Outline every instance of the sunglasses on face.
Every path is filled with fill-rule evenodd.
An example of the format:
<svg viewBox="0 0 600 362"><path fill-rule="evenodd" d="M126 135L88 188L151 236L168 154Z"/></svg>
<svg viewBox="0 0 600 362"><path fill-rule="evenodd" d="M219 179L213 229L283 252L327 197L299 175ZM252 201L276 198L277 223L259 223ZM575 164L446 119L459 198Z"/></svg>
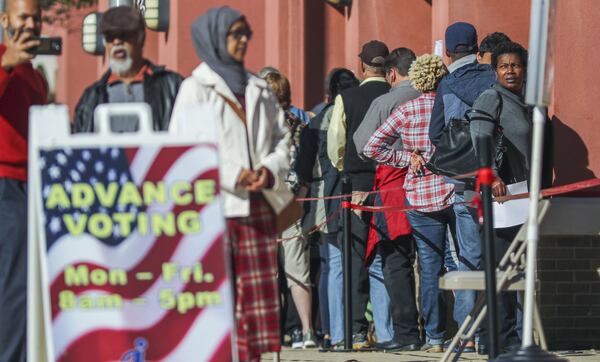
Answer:
<svg viewBox="0 0 600 362"><path fill-rule="evenodd" d="M133 42L135 41L137 37L137 33L131 32L119 32L115 33L105 33L104 37L107 43L112 43L115 39L119 39L123 41L129 42Z"/></svg>
<svg viewBox="0 0 600 362"><path fill-rule="evenodd" d="M239 28L228 32L227 34L228 36L232 36L235 40L241 40L244 35L249 41L252 37L253 33L251 29L244 27L243 28Z"/></svg>

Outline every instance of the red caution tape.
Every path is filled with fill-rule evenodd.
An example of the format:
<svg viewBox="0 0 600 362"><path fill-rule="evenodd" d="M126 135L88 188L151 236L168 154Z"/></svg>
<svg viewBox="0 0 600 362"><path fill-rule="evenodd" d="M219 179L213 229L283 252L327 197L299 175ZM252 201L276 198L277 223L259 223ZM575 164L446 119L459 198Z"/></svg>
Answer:
<svg viewBox="0 0 600 362"><path fill-rule="evenodd" d="M296 198L296 201L302 202L307 201L330 200L335 199L340 199L353 196L353 193L349 194L345 194L329 196L320 197L302 198ZM399 191L405 189L402 187L394 187L396 188L391 188L383 190L375 190L366 192L364 191L356 192L362 195L380 194L390 192Z"/></svg>
<svg viewBox="0 0 600 362"><path fill-rule="evenodd" d="M340 208L327 217L324 221L314 226L307 234L308 235L318 231L334 217L336 217L341 208L350 208L354 210L358 210L368 212L405 212L411 210L417 210L438 205L426 205L414 206L398 205L376 206L367 206L355 204L348 201L343 201ZM549 197L600 186L600 178L593 179L582 181L541 190L541 197ZM478 172L478 176L481 176L482 181L477 183L475 198L470 202L464 202L451 204L470 204L472 207L477 208L481 215L481 201L479 195L479 184L487 184L491 185L494 179L493 171L490 174L491 169L486 169L490 171ZM520 193L522 194L509 195L495 198L493 202L504 202L512 200L528 198L530 193ZM302 236L300 233L299 235L277 240L279 242L295 239ZM334 198L352 196L350 195L341 195ZM393 191L391 189L384 191Z"/></svg>
<svg viewBox="0 0 600 362"><path fill-rule="evenodd" d="M341 208L338 208L338 209L334 211L329 215L321 222L312 227L305 233L299 233L299 234L284 238L280 238L275 241L279 242L283 242L300 238L301 237L310 235L319 231L328 223L336 217L341 210Z"/></svg>

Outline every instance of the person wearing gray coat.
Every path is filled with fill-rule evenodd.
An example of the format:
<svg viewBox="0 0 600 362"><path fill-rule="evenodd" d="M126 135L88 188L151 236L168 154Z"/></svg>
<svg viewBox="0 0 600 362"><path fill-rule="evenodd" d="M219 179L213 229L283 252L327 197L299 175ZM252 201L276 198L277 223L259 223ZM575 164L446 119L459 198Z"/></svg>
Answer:
<svg viewBox="0 0 600 362"><path fill-rule="evenodd" d="M491 88L483 92L474 103L473 109L489 115L489 120L471 120L471 135L477 156L481 158L481 146L485 139L495 136L497 125L502 129L505 149L500 167L495 167L496 177L492 185L492 192L495 197L507 195L506 185L524 181L528 182L531 158L532 136L532 116L531 107L524 103L524 82L527 65L527 52L521 45L511 42L500 43L492 55L492 65L496 73L497 81ZM506 292L501 294L499 306L500 328L499 334L501 347L507 349L520 344L520 316L516 292ZM521 224L511 227L495 229L495 255L497 264L519 231ZM552 142L544 142L543 185L548 185L551 180L552 164L551 150ZM487 334L484 327L480 332L480 344L487 344ZM551 123L547 122L546 140L551 140Z"/></svg>

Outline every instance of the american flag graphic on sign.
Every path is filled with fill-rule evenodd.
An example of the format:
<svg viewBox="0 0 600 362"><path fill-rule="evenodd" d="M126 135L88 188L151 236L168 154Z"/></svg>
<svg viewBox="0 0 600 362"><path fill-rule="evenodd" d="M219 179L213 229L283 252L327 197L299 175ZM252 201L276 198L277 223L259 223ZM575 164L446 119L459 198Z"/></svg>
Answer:
<svg viewBox="0 0 600 362"><path fill-rule="evenodd" d="M232 294L226 270L226 261L223 241L224 225L219 196L217 150L210 145L191 146L148 146L132 148L65 148L40 152L40 164L46 257L46 291L50 302L48 308L54 357L58 361L228 361L233 359L231 337L233 321Z"/></svg>

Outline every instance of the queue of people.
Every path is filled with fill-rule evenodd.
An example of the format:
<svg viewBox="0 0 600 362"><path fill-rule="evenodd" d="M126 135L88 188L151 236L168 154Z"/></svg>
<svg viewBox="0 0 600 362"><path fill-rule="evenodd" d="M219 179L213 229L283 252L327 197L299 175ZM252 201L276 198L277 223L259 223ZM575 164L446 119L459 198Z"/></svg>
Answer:
<svg viewBox="0 0 600 362"><path fill-rule="evenodd" d="M532 120L530 108L523 101L527 51L500 32L487 35L479 45L475 28L467 23L454 23L447 28L445 38L449 67L439 55L417 54L404 46L390 51L384 42L373 40L364 44L360 53L360 75L343 68L332 69L325 81L326 100L311 113L292 106L289 80L278 70L268 66L257 76L245 68L244 61L253 32L244 14L227 6L211 9L197 19L191 27L192 43L201 63L187 79L144 58L145 23L138 11L123 5L106 11L99 26L105 41L109 70L83 93L74 113L73 132L94 132L93 112L98 103L145 102L152 106L155 130L177 129L186 106L205 103L214 107L220 133L220 184L227 229L227 248L232 266L238 355L241 361L257 361L264 352L278 352L284 342L295 348L340 348L344 346L343 279L341 243L340 199L342 177L350 178L353 205L411 208L408 212L352 211L352 345L354 349L442 352L449 337L446 314L461 324L474 306L477 295L472 291L454 291L450 296L438 288L438 276L453 270L482 270L484 262L477 211L467 203L475 192L473 185L438 175L425 167L449 122L473 108L490 116L490 121L475 121L471 128L475 148L485 136L494 136L495 124L501 127L508 146L501 167L495 168L494 196L503 196L509 184L527 180L529 174ZM6 37L0 48L0 209L0 310L0 361L25 361L27 118L29 106L46 103L47 88L41 76L31 68L29 48L38 45L32 37L41 33L41 11L36 0L8 0L1 21ZM508 349L520 343L520 306L515 293L503 293L501 305L501 347ZM277 216L297 198L307 196L316 200L304 203L304 213L278 231ZM496 229L497 257L504 253L520 227ZM113 117L110 124L114 132L134 132L140 127L134 117ZM466 341L466 349L486 354L487 334L483 326L474 341ZM450 311L448 297L455 299Z"/></svg>

